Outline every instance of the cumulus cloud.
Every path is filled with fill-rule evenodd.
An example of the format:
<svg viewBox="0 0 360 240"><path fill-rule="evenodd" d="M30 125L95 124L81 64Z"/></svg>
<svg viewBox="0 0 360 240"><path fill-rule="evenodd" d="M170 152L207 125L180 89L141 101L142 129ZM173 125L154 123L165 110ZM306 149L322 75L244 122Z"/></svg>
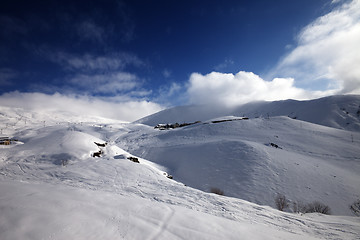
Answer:
<svg viewBox="0 0 360 240"><path fill-rule="evenodd" d="M159 105L152 102L135 100L121 101L115 98L108 99L104 99L88 96L80 95L65 95L57 93L51 95L42 93L33 93L11 92L0 95L0 101L2 106L17 107L38 111L64 111L80 115L89 116L97 116L127 121L133 121L161 110L164 109Z"/></svg>
<svg viewBox="0 0 360 240"><path fill-rule="evenodd" d="M306 91L294 86L294 79L290 78L275 78L271 81L265 81L257 75L251 72L240 71L240 72L236 74L215 72L205 75L197 73L193 73L190 77L188 85L187 92L191 104L212 104L216 105L223 104L229 107L243 104L251 101L262 100L267 100L271 101L275 100L292 99L306 99L323 96L332 93L330 92L324 92Z"/></svg>
<svg viewBox="0 0 360 240"><path fill-rule="evenodd" d="M300 31L297 37L297 43L289 53L283 57L267 77L266 81L254 73L242 71L236 74L230 74L215 72L205 75L194 73L190 76L187 88L187 93L190 103L197 104L224 104L228 106L233 106L256 100L264 100L303 99L310 99L335 94L360 94L360 0L351 1L332 1L337 7L327 14L318 18ZM219 65L219 71L224 65Z"/></svg>
<svg viewBox="0 0 360 240"><path fill-rule="evenodd" d="M315 87L336 90L338 94L360 93L360 20L360 0L352 0L354 1L344 3L326 15L320 17L303 29L298 36L297 41L297 46L287 55L283 58L272 72L272 76L292 77L296 79L296 85L305 88L313 88Z"/></svg>

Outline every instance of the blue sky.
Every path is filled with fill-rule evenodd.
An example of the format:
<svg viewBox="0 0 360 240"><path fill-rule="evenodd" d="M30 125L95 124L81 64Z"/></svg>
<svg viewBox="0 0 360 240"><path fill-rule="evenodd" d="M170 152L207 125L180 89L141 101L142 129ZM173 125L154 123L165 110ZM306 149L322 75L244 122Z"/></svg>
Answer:
<svg viewBox="0 0 360 240"><path fill-rule="evenodd" d="M340 93L359 93L359 73L354 66L359 63L359 26L359 1L304 0L192 1L60 1L2 1L0 11L0 99L5 105L15 98L30 102L40 97L52 97L56 100L67 98L89 102L100 101L104 103L125 105L130 109L129 104L150 109L146 114L169 106L198 103L213 103L219 100L229 106L240 104L254 100L273 100L290 98L305 99ZM335 57L340 63L334 62Z"/></svg>

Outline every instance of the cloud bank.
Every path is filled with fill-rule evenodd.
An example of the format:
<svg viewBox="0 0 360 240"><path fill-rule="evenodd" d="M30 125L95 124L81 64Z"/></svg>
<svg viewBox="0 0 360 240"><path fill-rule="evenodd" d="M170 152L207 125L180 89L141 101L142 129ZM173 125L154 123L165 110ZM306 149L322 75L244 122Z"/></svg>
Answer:
<svg viewBox="0 0 360 240"><path fill-rule="evenodd" d="M273 71L271 75L275 75L285 77L292 77L296 79L297 85L307 88L312 88L316 87L324 89L334 89L340 94L360 94L360 4L360 0L354 0L344 4L325 15L317 19L302 30L297 38L298 45L287 55L282 59Z"/></svg>
<svg viewBox="0 0 360 240"><path fill-rule="evenodd" d="M243 104L251 101L264 100L275 101L273 100L294 99L299 99L299 100L319 97L331 94L331 92L326 92L308 91L294 86L294 79L290 78L275 78L271 81L265 81L257 75L251 72L240 71L238 74L230 74L215 72L205 75L197 73L193 73L190 77L187 93L191 104L212 104L216 105L223 104L229 107Z"/></svg>
<svg viewBox="0 0 360 240"><path fill-rule="evenodd" d="M17 107L37 111L63 111L86 116L100 116L100 117L116 119L126 121L133 121L161 110L164 109L159 105L153 102L132 100L124 101L120 101L117 99L103 99L89 96L69 95L65 95L57 93L51 95L42 93L31 93L11 92L0 95L0 101L2 106L13 107Z"/></svg>

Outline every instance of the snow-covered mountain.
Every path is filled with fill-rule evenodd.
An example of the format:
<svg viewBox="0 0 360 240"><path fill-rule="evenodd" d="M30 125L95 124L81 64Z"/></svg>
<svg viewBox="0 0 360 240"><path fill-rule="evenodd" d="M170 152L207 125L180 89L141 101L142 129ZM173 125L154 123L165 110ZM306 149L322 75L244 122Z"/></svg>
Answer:
<svg viewBox="0 0 360 240"><path fill-rule="evenodd" d="M342 96L331 96L313 100L305 101L288 100L269 102L264 101L248 103L234 108L228 108L219 106L207 105L195 105L170 108L146 117L137 121L139 123L154 126L159 123L165 123L205 121L213 118L225 116L244 116L254 118L260 117L265 118L279 116L287 116L292 118L335 128L350 130L360 131L360 95L344 95Z"/></svg>
<svg viewBox="0 0 360 240"><path fill-rule="evenodd" d="M163 131L144 126L140 131L137 125L127 134L119 139L118 145L133 154L140 156L165 167L169 173L173 175L175 179L189 186L209 192L213 188L219 188L224 191L225 195L239 198L264 205L275 206L274 199L277 193L286 195L293 203L304 202L320 201L330 206L334 214L351 215L349 205L360 197L360 141L360 133L331 128L285 117L272 117L268 119L257 118L245 120L221 121L211 121L195 124L190 126Z"/></svg>
<svg viewBox="0 0 360 240"><path fill-rule="evenodd" d="M324 239L358 239L360 232L360 218L340 215L353 215L348 206L360 197L359 185L360 181L360 134L357 130L356 118L359 96L341 96L310 102L319 109L310 109L314 113L333 110L327 122L321 122L320 116L309 122L299 119L312 117L298 107L295 115L283 114L268 114L258 109L246 112L210 109L191 107L181 107L170 109L147 118L147 126L138 122L130 123L98 117L79 116L62 112L33 112L22 109L0 107L0 127L1 131L0 160L0 239L240 239ZM318 201L331 207L332 216L315 213L300 214L292 212L292 203L307 203ZM276 211L274 200L277 193L285 194L291 204L284 212ZM160 130L152 127L159 123L193 122L199 120L203 122L167 130ZM291 105L291 101L267 103L274 110L278 104ZM209 193L213 187L223 191L225 196ZM340 121L344 115L349 124ZM300 106L303 102L293 102ZM101 157L93 157L95 152Z"/></svg>

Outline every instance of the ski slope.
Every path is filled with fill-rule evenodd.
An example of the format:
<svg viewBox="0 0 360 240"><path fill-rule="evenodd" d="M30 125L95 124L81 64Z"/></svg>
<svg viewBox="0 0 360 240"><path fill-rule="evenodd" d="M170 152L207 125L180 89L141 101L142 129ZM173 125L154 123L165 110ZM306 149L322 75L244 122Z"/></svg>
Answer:
<svg viewBox="0 0 360 240"><path fill-rule="evenodd" d="M216 120L239 118L224 115L214 116L206 121L186 127L163 131L138 123L131 123L91 116L78 116L61 112L33 112L22 109L0 107L0 124L2 135L15 140L11 145L0 145L0 239L240 239L321 239L359 239L360 218L349 216L348 204L359 198L359 148L360 136L358 132L331 128L285 117L256 118L212 123ZM333 215L290 213L291 209L281 212L273 208L274 195L278 192L283 193L292 201L305 201L319 200L331 206ZM226 196L209 193L209 186L223 189ZM101 157L92 157L93 152L102 151ZM127 157L138 157L139 163L132 162ZM108 143L102 148L94 143ZM270 143L276 143L280 148L271 147Z"/></svg>

